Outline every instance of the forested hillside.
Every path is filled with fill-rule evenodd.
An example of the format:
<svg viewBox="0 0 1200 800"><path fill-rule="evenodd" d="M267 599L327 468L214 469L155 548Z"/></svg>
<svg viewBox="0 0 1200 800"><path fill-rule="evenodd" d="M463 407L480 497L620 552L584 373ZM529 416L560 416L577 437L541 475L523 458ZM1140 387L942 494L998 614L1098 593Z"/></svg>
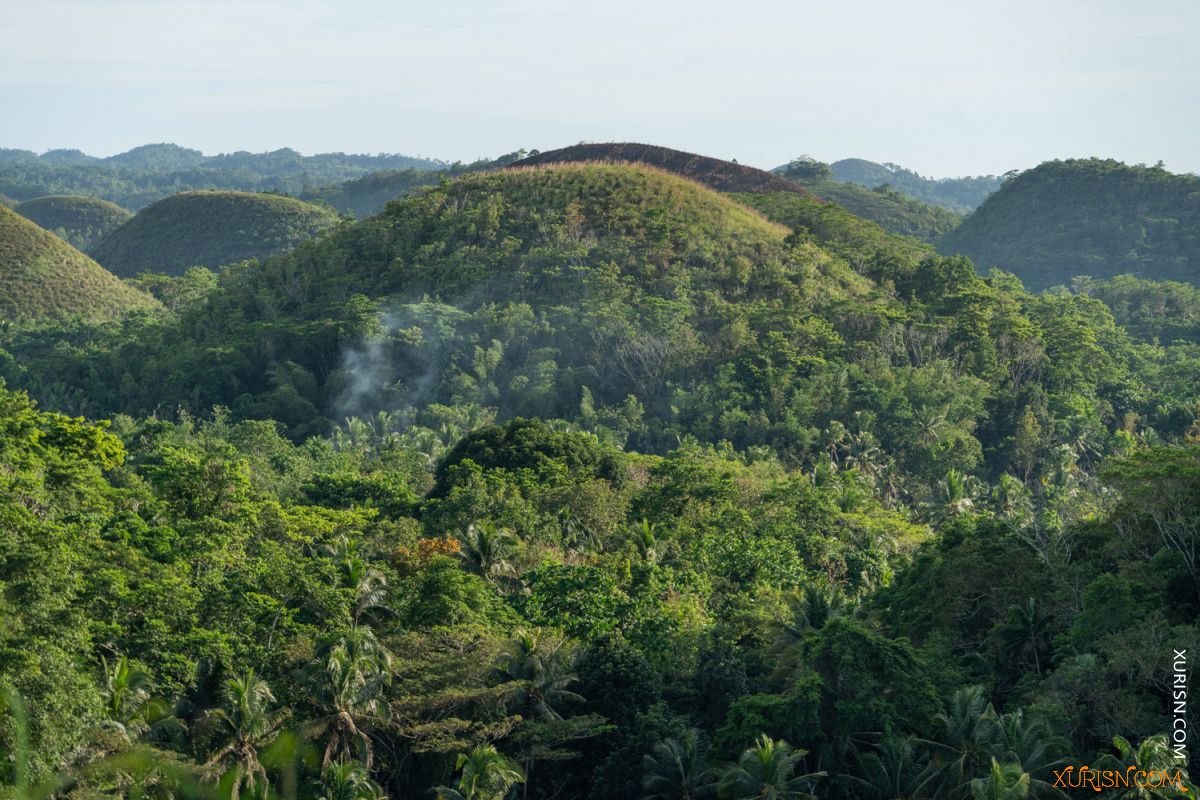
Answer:
<svg viewBox="0 0 1200 800"><path fill-rule="evenodd" d="M78 249L86 251L117 227L132 217L133 213L112 203L94 198L79 196L61 195L36 198L17 205L14 209L23 216L59 236Z"/></svg>
<svg viewBox="0 0 1200 800"><path fill-rule="evenodd" d="M927 203L937 205L959 214L968 214L982 203L988 195L998 189L1003 179L994 175L936 179L928 178L896 164L881 164L862 159L851 158L833 162L830 167L832 177L839 181L856 184L873 189L882 185L887 185L899 192Z"/></svg>
<svg viewBox="0 0 1200 800"><path fill-rule="evenodd" d="M214 268L247 259L267 257L285 252L337 225L340 217L332 210L288 197L270 194L204 191L179 193L158 201L110 232L90 250L95 259L116 274L131 277L147 272L178 274L193 266Z"/></svg>
<svg viewBox="0 0 1200 800"><path fill-rule="evenodd" d="M1168 743L1171 650L1200 648L1200 396L1197 328L1172 322L1200 315L1191 287L1131 280L1079 282L1075 292L1030 293L1012 273L989 272L787 185L730 194L644 164L572 163L488 170L437 183L274 257L141 280L164 308L111 321L0 326L0 668L5 716L0 782L13 796L222 797L661 800L1050 798L1065 765L1176 770Z"/></svg>
<svg viewBox="0 0 1200 800"><path fill-rule="evenodd" d="M836 179L829 165L802 157L777 169L779 174L802 186L816 196L842 206L855 215L875 222L891 233L915 237L927 242L935 241L956 227L962 219L959 215L943 207L918 200L881 181L869 189L854 182L846 182Z"/></svg>
<svg viewBox="0 0 1200 800"><path fill-rule="evenodd" d="M366 155L330 153L305 156L289 148L263 153L238 152L211 156L172 144L151 144L106 158L91 157L77 150L50 151L39 156L31 151L0 149L0 193L22 201L49 195L85 195L106 200L135 211L174 193L203 189L285 193L298 196L307 187L331 185L383 170L411 170L436 171L452 166L440 161L393 154Z"/></svg>
<svg viewBox="0 0 1200 800"><path fill-rule="evenodd" d="M1112 160L1084 159L1047 162L1008 181L959 227L945 235L937 245L942 252L967 254L982 268L998 267L1014 272L1032 289L1068 284L1076 275L1103 279L1126 273L1150 279L1200 282L1200 177L1170 173L1161 167L1131 166Z"/></svg>

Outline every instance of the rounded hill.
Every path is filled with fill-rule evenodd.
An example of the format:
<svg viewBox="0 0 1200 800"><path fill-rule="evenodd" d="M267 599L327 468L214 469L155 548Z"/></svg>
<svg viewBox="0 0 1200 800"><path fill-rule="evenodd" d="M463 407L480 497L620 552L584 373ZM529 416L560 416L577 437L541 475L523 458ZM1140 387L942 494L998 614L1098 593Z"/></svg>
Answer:
<svg viewBox="0 0 1200 800"><path fill-rule="evenodd" d="M91 320L114 319L127 310L156 307L157 303L148 295L131 287L61 239L7 208L0 207L0 319L34 319L44 317L79 317Z"/></svg>
<svg viewBox="0 0 1200 800"><path fill-rule="evenodd" d="M1015 273L1029 288L1038 289L1069 283L1074 276L1105 278L1127 273L1156 280L1176 280L1200 283L1200 176L1174 174L1160 167L1130 166L1114 160L1088 159L1048 162L1008 180L956 229L941 238L938 249L947 254L966 254L982 269L998 267Z"/></svg>
<svg viewBox="0 0 1200 800"><path fill-rule="evenodd" d="M334 211L286 196L246 192L196 191L172 195L149 206L105 237L92 251L95 259L118 275L133 276L146 271L180 275L190 266L216 267L253 258L265 258L287 251L335 226L341 220Z"/></svg>
<svg viewBox="0 0 1200 800"><path fill-rule="evenodd" d="M41 227L58 235L80 250L88 250L114 229L132 217L133 213L113 203L93 197L65 195L52 195L32 199L16 206L15 211Z"/></svg>
<svg viewBox="0 0 1200 800"><path fill-rule="evenodd" d="M689 178L717 191L730 192L763 193L783 191L800 192L805 191L793 182L770 172L728 161L658 146L635 143L590 143L533 154L517 162L513 166L534 166L560 163L583 162L617 162L640 163L660 168Z"/></svg>

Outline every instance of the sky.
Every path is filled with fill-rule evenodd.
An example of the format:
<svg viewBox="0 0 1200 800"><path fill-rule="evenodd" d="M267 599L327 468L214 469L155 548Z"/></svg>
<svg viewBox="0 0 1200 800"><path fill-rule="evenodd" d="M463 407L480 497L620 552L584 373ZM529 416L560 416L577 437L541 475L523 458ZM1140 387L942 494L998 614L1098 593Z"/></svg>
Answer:
<svg viewBox="0 0 1200 800"><path fill-rule="evenodd" d="M417 3L406 0L237 0L0 0L0 146L36 150L69 147L105 157L150 142L173 142L210 153L291 147L302 152L390 152L466 161L522 149L551 149L584 141L642 141L770 168L805 153L826 162L849 157L895 162L934 177L1001 173L1055 158L1098 156L1165 165L1176 172L1200 172L1200 3L1195 0L825 0L658 1L654 0L442 0Z"/></svg>

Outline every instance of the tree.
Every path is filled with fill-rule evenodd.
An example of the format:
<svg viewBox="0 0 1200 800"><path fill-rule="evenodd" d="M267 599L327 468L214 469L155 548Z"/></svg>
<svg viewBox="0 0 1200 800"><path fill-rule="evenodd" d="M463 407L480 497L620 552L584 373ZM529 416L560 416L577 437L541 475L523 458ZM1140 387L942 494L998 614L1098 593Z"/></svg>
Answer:
<svg viewBox="0 0 1200 800"><path fill-rule="evenodd" d="M816 800L812 791L818 778L825 776L824 772L796 774L807 752L794 749L784 740L775 741L764 733L753 746L746 749L735 764L729 766L723 773L719 782L720 797L724 800L754 800L759 797L768 800Z"/></svg>
<svg viewBox="0 0 1200 800"><path fill-rule="evenodd" d="M308 669L308 683L324 716L313 724L312 736L326 741L322 763L323 767L328 767L336 754L342 760L358 757L369 770L373 759L371 737L361 728L363 717L387 718L388 706L382 692L391 683L391 655L368 628L356 627L346 633L327 640Z"/></svg>
<svg viewBox="0 0 1200 800"><path fill-rule="evenodd" d="M653 747L653 753L643 757L643 800L697 800L713 796L716 787L711 770L706 766L704 751L700 743L698 729L687 729L681 738L669 738L659 742Z"/></svg>
<svg viewBox="0 0 1200 800"><path fill-rule="evenodd" d="M266 771L259 758L261 751L278 736L282 723L281 715L271 711L275 698L267 682L258 677L252 668L241 675L226 681L223 693L224 707L209 711L207 722L213 727L212 739L216 744L205 765L210 777L229 781L230 800L237 800L243 790L265 798L269 791L269 781Z"/></svg>
<svg viewBox="0 0 1200 800"><path fill-rule="evenodd" d="M382 788L371 779L363 765L354 761L341 761L326 765L322 772L320 784L321 790L319 800L387 800Z"/></svg>
<svg viewBox="0 0 1200 800"><path fill-rule="evenodd" d="M478 745L468 753L459 753L454 768L460 772L460 778L454 787L438 786L433 790L439 800L503 800L513 786L523 783L525 779L521 771L512 760L499 753L494 745Z"/></svg>
<svg viewBox="0 0 1200 800"><path fill-rule="evenodd" d="M491 582L495 583L513 576L515 571L510 560L515 550L516 540L512 534L489 521L471 523L461 539L460 557L468 570Z"/></svg>
<svg viewBox="0 0 1200 800"><path fill-rule="evenodd" d="M513 684L513 690L510 696L510 708L528 720L548 721L563 719L559 709L563 703L581 702L584 698L566 688L579 680L573 670L577 653L572 642L565 637L541 629L521 630L507 644L496 665L495 674L498 681Z"/></svg>
<svg viewBox="0 0 1200 800"><path fill-rule="evenodd" d="M1000 764L993 757L989 771L985 776L973 779L970 783L970 789L973 800L1024 800L1030 793L1030 775L1022 770L1019 764L1011 763Z"/></svg>

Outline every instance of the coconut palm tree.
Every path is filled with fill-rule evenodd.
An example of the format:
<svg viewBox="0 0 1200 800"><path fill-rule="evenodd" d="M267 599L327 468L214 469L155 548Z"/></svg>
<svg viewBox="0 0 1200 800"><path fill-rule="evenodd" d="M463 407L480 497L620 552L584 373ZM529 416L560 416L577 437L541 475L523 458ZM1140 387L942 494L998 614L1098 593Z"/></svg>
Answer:
<svg viewBox="0 0 1200 800"><path fill-rule="evenodd" d="M688 729L681 738L668 738L654 745L652 754L643 757L643 800L697 800L710 797L715 793L716 786L711 771L706 764L697 729Z"/></svg>
<svg viewBox="0 0 1200 800"><path fill-rule="evenodd" d="M990 763L996 713L988 701L981 686L971 686L957 690L934 719L941 730L937 740L920 740L930 748L932 770L926 781L927 786L936 787L936 796L943 797L956 795L968 790L970 780L982 773Z"/></svg>
<svg viewBox="0 0 1200 800"><path fill-rule="evenodd" d="M386 604L388 586L386 576L366 558L358 542L343 535L335 543L324 548L325 553L337 566L340 584L343 588L353 590L351 613L356 625L363 620L372 621L388 614L390 610Z"/></svg>
<svg viewBox="0 0 1200 800"><path fill-rule="evenodd" d="M520 769L512 760L501 754L491 745L479 745L469 753L459 753L455 769L460 772L460 778L454 787L438 786L433 790L439 800L503 800L513 786L523 783L525 779Z"/></svg>
<svg viewBox="0 0 1200 800"><path fill-rule="evenodd" d="M313 692L314 699L322 710L323 716L313 724L310 734L314 739L326 741L322 763L327 768L336 756L343 761L358 757L369 770L373 759L373 748L370 736L361 728L364 718L387 719L389 709L382 693L391 681L391 656L368 627L355 627L345 633L328 639L321 647L315 660L307 669L307 682Z"/></svg>
<svg viewBox="0 0 1200 800"><path fill-rule="evenodd" d="M362 764L352 761L342 761L327 765L322 772L320 784L320 800L388 800L379 785L372 781Z"/></svg>
<svg viewBox="0 0 1200 800"><path fill-rule="evenodd" d="M510 561L516 546L516 538L508 531L489 521L470 524L460 540L461 546L459 554L468 570L494 583L510 578L516 573Z"/></svg>
<svg viewBox="0 0 1200 800"><path fill-rule="evenodd" d="M576 658L575 646L565 637L539 629L519 631L505 646L496 664L495 677L499 683L512 683L514 687L509 703L512 710L528 720L552 721L563 719L557 707L568 702L581 702L584 698L566 688L578 680L573 670Z"/></svg>
<svg viewBox="0 0 1200 800"><path fill-rule="evenodd" d="M796 774L807 751L794 749L784 740L775 741L765 734L758 739L755 745L745 750L736 764L730 765L722 775L719 784L720 795L731 800L815 800L812 791L818 778L824 776L825 772Z"/></svg>
<svg viewBox="0 0 1200 800"><path fill-rule="evenodd" d="M1138 786L1131 785L1112 795L1123 800L1156 800L1162 798L1195 797L1197 787L1191 783L1186 769L1181 769L1173 754L1166 733L1145 738L1135 747L1127 740L1119 736L1114 737L1113 743L1118 755L1107 754L1098 760L1096 769L1116 770L1125 774L1131 766L1149 773L1164 773L1172 780L1162 781L1165 785L1154 787L1148 785ZM1177 773L1187 790L1183 791L1173 781Z"/></svg>
<svg viewBox="0 0 1200 800"><path fill-rule="evenodd" d="M282 723L281 715L270 711L275 698L268 684L251 669L243 674L226 681L223 693L223 707L210 711L206 721L213 727L212 738L217 744L205 764L205 769L211 778L230 777L230 800L237 800L243 790L265 798L270 790L266 771L259 759L259 753L277 737Z"/></svg>
<svg viewBox="0 0 1200 800"><path fill-rule="evenodd" d="M772 644L772 653L776 660L776 677L791 674L804 663L804 650L811 633L823 627L829 620L847 613L848 607L842 596L834 591L807 584L802 592L790 592L785 599L786 609L782 617L774 623L774 640Z"/></svg>
<svg viewBox="0 0 1200 800"><path fill-rule="evenodd" d="M1021 665L1031 661L1036 673L1040 674L1042 661L1049 648L1049 631L1052 621L1050 616L1042 612L1035 599L1031 597L1023 604L1014 604L1009 607L1007 620L1000 630L1003 646L1003 655Z"/></svg>
<svg viewBox="0 0 1200 800"><path fill-rule="evenodd" d="M993 757L990 769L984 776L971 780L970 789L972 800L1023 800L1029 796L1030 788L1030 775L1021 769L1020 764L1010 763L1001 764Z"/></svg>
<svg viewBox="0 0 1200 800"><path fill-rule="evenodd" d="M844 776L854 789L853 796L871 800L907 800L918 797L927 776L929 767L917 756L912 739L886 739L874 750L857 756L858 766L855 774Z"/></svg>

